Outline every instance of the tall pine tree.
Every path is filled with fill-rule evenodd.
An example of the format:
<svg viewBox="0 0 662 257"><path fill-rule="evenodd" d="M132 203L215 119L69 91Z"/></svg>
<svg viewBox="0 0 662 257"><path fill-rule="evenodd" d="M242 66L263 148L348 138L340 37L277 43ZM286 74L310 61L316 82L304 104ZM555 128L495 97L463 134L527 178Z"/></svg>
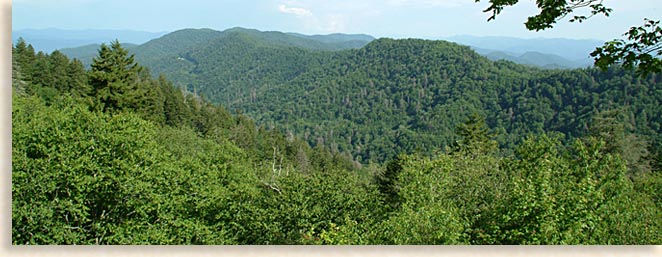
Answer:
<svg viewBox="0 0 662 257"><path fill-rule="evenodd" d="M92 67L89 77L89 83L92 88L92 95L95 101L95 109L106 112L132 111L139 114L144 118L162 124L165 120L163 105L165 98L156 81L152 79L149 70L141 66L135 62L133 54L129 55L129 51L121 47L120 42L116 40L109 46L103 44L100 48L98 56L93 59Z"/></svg>
<svg viewBox="0 0 662 257"><path fill-rule="evenodd" d="M135 99L134 91L138 86L138 73L143 69L134 60L134 55L129 55L128 51L120 46L120 42L116 40L109 46L103 44L101 45L98 56L94 58L91 67L91 72L89 78L93 96L96 98L97 105L97 109L107 112L118 111L129 108L134 107Z"/></svg>

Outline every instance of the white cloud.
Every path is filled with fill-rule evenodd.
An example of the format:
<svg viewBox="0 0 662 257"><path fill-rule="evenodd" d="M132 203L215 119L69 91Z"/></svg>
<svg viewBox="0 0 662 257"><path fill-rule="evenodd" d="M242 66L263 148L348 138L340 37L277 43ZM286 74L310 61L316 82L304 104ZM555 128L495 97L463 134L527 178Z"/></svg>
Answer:
<svg viewBox="0 0 662 257"><path fill-rule="evenodd" d="M282 4L278 6L278 10L283 13L293 14L299 17L308 17L313 15L311 11L303 8L293 7L289 7L283 4Z"/></svg>

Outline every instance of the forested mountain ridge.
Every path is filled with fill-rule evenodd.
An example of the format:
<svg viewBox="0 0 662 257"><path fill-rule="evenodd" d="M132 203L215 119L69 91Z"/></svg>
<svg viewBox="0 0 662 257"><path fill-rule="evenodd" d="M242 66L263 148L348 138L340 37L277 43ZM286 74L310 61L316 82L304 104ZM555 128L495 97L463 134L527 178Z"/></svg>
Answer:
<svg viewBox="0 0 662 257"><path fill-rule="evenodd" d="M605 73L592 69L560 70L545 70L517 65L504 61L491 61L477 54L468 47L442 41L410 39L381 39L370 42L362 48L336 51L321 41L311 40L315 37L235 28L223 32L189 29L175 32L135 48L136 58L155 74L163 74L179 87L226 106L230 110L238 109L270 128L278 127L304 138L313 146L322 142L336 151L351 153L355 160L363 162L383 162L402 152L430 152L449 148L456 140L455 127L474 112L485 116L489 126L498 133L497 142L509 150L525 135L553 131L564 133L566 140L585 135L592 116L600 111L626 108L628 125L634 133L646 137L651 146L649 152L660 153L659 121L651 117L660 117L659 74L641 79L617 68ZM336 42L333 35L327 35L325 41ZM348 39L362 38L358 35Z"/></svg>
<svg viewBox="0 0 662 257"><path fill-rule="evenodd" d="M181 91L163 76L155 78L116 42L102 46L88 71L79 60L70 60L60 52L36 53L32 46L20 40L12 49L12 244L396 244L660 244L662 224L662 174L658 165L645 159L646 142L631 132L628 108L596 112L588 125L589 134L566 143L556 132L517 138L514 148L500 148L481 114L474 112L454 129L457 139L447 150L434 153L401 154L385 163L372 163L361 168L321 140L312 148L294 135L264 128L242 114L233 115L220 105L214 105L194 94ZM461 69L459 64L491 70L499 67L525 83L528 72L539 72L505 62L493 63L485 59L471 60L477 56L466 47L430 41L381 39L362 50L335 53L318 66L294 77L295 83L277 85L273 88L335 89L361 77L349 78L338 83L309 83L315 74L338 78L355 75L353 70L374 71L375 88L397 92L408 87L383 82L382 78L412 82L416 87L447 78L433 76L413 82L419 64L429 61L416 54L405 54L398 63L399 56L412 50L443 60L443 65L430 70L449 67L445 74L459 75L458 87L498 89L497 84L489 83L490 74ZM392 104L395 113L406 111L419 112L412 103L433 95L422 94L421 98ZM625 71L614 70L613 83L632 80ZM553 73L553 80L577 83L576 76ZM351 107L357 96L348 96L341 107ZM468 111L477 101L466 92ZM641 87L626 87L629 93L632 89L651 93ZM358 115L347 118L362 126ZM473 85L470 79L482 79L484 84ZM275 50L289 56L282 48L264 48ZM635 99L624 93L626 103ZM366 64L382 67L368 70ZM597 94L587 94L592 99L599 99ZM549 94L545 89L534 94Z"/></svg>
<svg viewBox="0 0 662 257"><path fill-rule="evenodd" d="M241 34L248 35L271 46L289 46L312 50L332 51L359 48L375 39L371 36L359 34L358 35L342 34L317 35L309 36L293 33L286 33L275 31L261 31L253 29L247 29L238 27L230 29L224 31L224 34Z"/></svg>
<svg viewBox="0 0 662 257"><path fill-rule="evenodd" d="M258 30L236 27L222 31L218 31L210 29L183 29L169 33L140 45L139 48L131 52L136 54L138 59L144 62L153 59L167 59L173 56L183 55L188 50L190 50L211 40L219 39L232 34L243 34L270 42L270 44L285 46L294 46L312 50L339 50L359 48L374 40L373 36L359 34L355 35L349 34L341 34L315 35L311 36L294 33L286 33L274 31L263 32ZM62 51L71 58L76 58L84 61L92 61L90 57L86 55L80 55L77 48L72 48Z"/></svg>
<svg viewBox="0 0 662 257"><path fill-rule="evenodd" d="M471 46L480 54L492 60L507 60L522 64L545 68L582 68L592 66L594 62L589 57L589 53L603 42L596 40L579 40L556 38L525 39L505 37L454 36L441 39ZM344 49L359 48L376 38L369 35L359 34L350 34L307 35L296 33L284 33L284 34L332 44L320 47L324 49ZM71 58L79 58L87 67L91 62L91 54L80 55L78 47L58 49ZM211 29L184 29L172 33L181 35L185 30L189 33L207 33ZM258 32L257 30L238 28L232 28L223 32L233 31ZM94 42L98 44L112 40L107 39ZM280 34L280 32L267 32L273 34ZM124 38L120 36L120 41L125 42ZM197 38L193 34L190 38ZM17 41L18 36L12 39ZM173 49L178 48L174 44Z"/></svg>
<svg viewBox="0 0 662 257"><path fill-rule="evenodd" d="M274 73L268 69L276 70L275 73L291 73L291 70L301 70L310 65L308 56L315 53L308 54L307 52L317 52L336 51L363 47L375 38L365 35L332 34L308 36L294 33L266 32L238 27L222 31L217 31L209 29L184 29L173 32L138 46L128 49L136 55L136 60L150 69L154 75L164 74L177 85L186 88L192 92L196 91L195 87L205 87L198 84L218 84L218 82L231 83L227 76L236 76L243 74L255 78L260 78L265 75L251 75L251 73L266 73L259 68L265 66L267 73ZM71 58L83 59L83 63L92 63L89 53L82 54L78 49L67 49L63 52ZM259 65L259 61L266 61L268 65ZM217 75L218 71L224 72L226 75ZM279 78L277 82L285 82L284 78ZM283 77L289 78L288 74L276 76ZM273 53L277 49L283 52ZM307 53L300 53L302 49ZM197 65L200 61L204 65ZM209 95L210 91L203 93Z"/></svg>
<svg viewBox="0 0 662 257"><path fill-rule="evenodd" d="M485 117L489 126L498 133L497 140L503 147L512 148L524 135L555 131L564 133L567 140L588 134L587 125L598 111L627 108L628 122L637 134L648 137L655 152L659 152L660 134L655 128L661 126L655 117L662 114L656 106L660 104L660 75L654 75L642 80L630 73L616 68L604 74L594 69L578 70L544 70L526 67L503 61L493 62L475 53L468 47L442 41L379 39L360 49L327 54L323 62L304 65L306 70L292 80L278 83L280 79L243 77L217 86L198 88L212 101L222 103L232 109L239 108L262 124L279 125L309 141L313 145L324 141L340 152L348 151L360 161L384 161L402 152L432 152L450 147L457 138L454 129L474 111ZM244 58L244 63L250 62L251 58ZM244 86L232 87L242 82Z"/></svg>
<svg viewBox="0 0 662 257"><path fill-rule="evenodd" d="M364 34L348 34L336 33L325 35L305 35L297 33L286 33L286 34L314 40L325 43L334 43L343 49L359 48L372 41L376 39L372 36Z"/></svg>

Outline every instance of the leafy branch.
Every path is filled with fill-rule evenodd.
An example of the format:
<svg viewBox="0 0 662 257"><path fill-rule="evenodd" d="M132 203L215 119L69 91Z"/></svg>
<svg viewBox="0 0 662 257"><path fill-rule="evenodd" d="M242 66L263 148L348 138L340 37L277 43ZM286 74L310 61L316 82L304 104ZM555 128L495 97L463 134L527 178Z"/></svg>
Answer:
<svg viewBox="0 0 662 257"><path fill-rule="evenodd" d="M596 66L604 70L615 64L621 64L624 68L636 69L638 75L643 77L653 73L659 73L662 69L662 45L661 41L662 35L662 29L657 21L645 18L645 24L640 27L633 27L627 32L623 34L627 39L618 39L607 42L601 47L596 48L590 55L594 58ZM603 4L603 0L560 0L556 1L546 0L536 0L537 6L540 11L538 15L530 16L524 24L528 30L537 31L553 28L554 24L579 9L587 8L591 9L590 15L575 15L568 22L582 22L596 15L600 14L609 17L613 9L607 7ZM483 11L492 13L488 21L494 20L506 7L516 5L520 0L489 0L490 6ZM482 0L474 0L479 3Z"/></svg>
<svg viewBox="0 0 662 257"><path fill-rule="evenodd" d="M659 59L662 54L662 29L659 25L660 21L656 21L648 19L644 19L646 24L640 27L631 27L629 31L623 34L628 40L619 39L607 42L602 47L598 47L591 55L595 60L596 67L606 70L611 64L620 63L624 67L629 69L636 68L638 75L645 76L651 73L656 73L661 71L662 67L662 60Z"/></svg>
<svg viewBox="0 0 662 257"><path fill-rule="evenodd" d="M581 22L595 15L602 14L608 17L613 10L603 5L603 0L581 0L559 1L537 0L536 2L539 9L540 9L540 13L534 16L529 17L525 23L526 29L538 31L552 28L555 23L563 19L568 15L572 13L576 10L588 7L591 8L591 15L587 16L583 15L575 16L568 21L573 22ZM500 14L505 7L517 4L520 0L490 0L490 6L483 12L492 12L492 15L488 18L488 22L497 18L495 17ZM475 0L475 2L480 2L480 0Z"/></svg>

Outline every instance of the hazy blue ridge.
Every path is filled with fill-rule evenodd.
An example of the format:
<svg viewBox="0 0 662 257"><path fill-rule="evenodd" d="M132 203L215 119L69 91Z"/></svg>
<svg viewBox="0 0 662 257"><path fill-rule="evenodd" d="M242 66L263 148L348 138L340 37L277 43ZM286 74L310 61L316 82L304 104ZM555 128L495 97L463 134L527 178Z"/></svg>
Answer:
<svg viewBox="0 0 662 257"><path fill-rule="evenodd" d="M527 65L535 65L543 67L547 65L554 64L562 67L575 68L582 68L592 65L592 60L589 54L604 43L603 41L591 39L538 38L530 39L525 39L509 37L501 37L487 36L483 37L464 35L449 37L443 39L450 41L474 47L480 53L492 59L496 56L500 55L504 59ZM523 57L527 52L544 54L540 56L543 60L538 63L531 63L532 54Z"/></svg>
<svg viewBox="0 0 662 257"><path fill-rule="evenodd" d="M20 38L22 38L32 45L36 51L43 51L49 53L55 50L67 48L85 47L91 44L98 44L111 42L116 39L123 43L142 44L152 39L160 37L168 32L151 32L127 30L101 30L97 29L81 30L71 30L52 28L47 29L25 29L12 31L12 42L15 43Z"/></svg>

